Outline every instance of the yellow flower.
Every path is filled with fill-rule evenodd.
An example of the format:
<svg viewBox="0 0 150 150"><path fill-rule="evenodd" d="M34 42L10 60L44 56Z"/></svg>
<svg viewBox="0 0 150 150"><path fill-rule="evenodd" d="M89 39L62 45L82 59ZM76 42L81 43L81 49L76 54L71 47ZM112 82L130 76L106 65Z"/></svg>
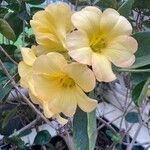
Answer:
<svg viewBox="0 0 150 150"><path fill-rule="evenodd" d="M78 30L71 33L67 38L67 46L69 51L69 55L78 62L92 66L95 76L98 81L102 81L109 82L117 79L112 70L111 63L119 67L127 67L131 66L134 62L135 58L134 54L137 49L137 41L129 35L132 33L132 27L128 20L119 14L116 10L108 8L102 14L101 10L95 7L89 7L86 7L80 11L73 14L71 19L72 19L73 24Z"/></svg>
<svg viewBox="0 0 150 150"><path fill-rule="evenodd" d="M96 107L97 101L90 98L82 91L88 92L94 89L95 85L95 78L93 72L85 65L80 64L76 63L67 64L67 62L61 54L55 52L51 52L46 55L42 55L37 58L33 65L33 77L35 90L37 94L37 97L42 100L47 102L47 110L50 110L56 114L58 114L62 112L63 114L69 117L73 115L75 113L77 105L84 111L86 112L90 112L91 111Z"/></svg>
<svg viewBox="0 0 150 150"><path fill-rule="evenodd" d="M64 119L58 114L53 113L47 106L48 106L47 101L42 101L41 99L37 98L37 93L35 91L33 81L33 73L32 68L33 64L36 59L35 52L37 52L40 47L38 46L32 46L30 50L30 48L21 48L22 58L23 56L23 61L20 62L18 66L18 71L21 78L20 81L21 86L25 88L28 88L30 97L33 103L38 104L42 109L43 107L44 115L49 118L51 117L55 117L61 124L65 124L67 121L68 120Z"/></svg>
<svg viewBox="0 0 150 150"><path fill-rule="evenodd" d="M63 53L67 52L66 47L65 41L66 39L66 34L70 32L71 31L73 27L71 21L71 17L72 13L70 7L65 3L53 3L55 4L51 4L46 7L45 10L37 12L33 17L33 18L30 22L32 28L34 33L35 33L37 43L42 46L46 48L50 52L53 51L57 51ZM45 51L46 53L47 51L47 50Z"/></svg>

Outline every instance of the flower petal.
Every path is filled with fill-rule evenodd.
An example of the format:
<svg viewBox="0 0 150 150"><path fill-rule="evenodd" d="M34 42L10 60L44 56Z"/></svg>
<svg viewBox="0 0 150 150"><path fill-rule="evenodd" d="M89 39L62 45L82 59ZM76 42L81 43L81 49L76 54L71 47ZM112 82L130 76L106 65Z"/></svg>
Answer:
<svg viewBox="0 0 150 150"><path fill-rule="evenodd" d="M78 105L84 112L90 112L96 108L97 102L96 100L90 98L78 87L75 89L77 90L75 94L76 94L76 97Z"/></svg>
<svg viewBox="0 0 150 150"><path fill-rule="evenodd" d="M101 34L107 34L105 36L109 34L110 32L114 27L117 23L119 19L119 14L116 10L109 8L105 10L102 14L102 16L100 22L100 28Z"/></svg>
<svg viewBox="0 0 150 150"><path fill-rule="evenodd" d="M21 86L25 88L29 88L29 82L31 81L32 75L32 67L29 66L22 61L21 61L18 66L18 71L21 78L20 81Z"/></svg>
<svg viewBox="0 0 150 150"><path fill-rule="evenodd" d="M102 13L102 12L98 7L92 6L87 6L83 9L81 10L84 11L89 11L97 13L100 17Z"/></svg>
<svg viewBox="0 0 150 150"><path fill-rule="evenodd" d="M46 118L50 118L54 116L56 114L52 112L49 108L49 103L47 102L43 102L43 108L44 116L45 114Z"/></svg>
<svg viewBox="0 0 150 150"><path fill-rule="evenodd" d="M119 36L115 38L111 41L110 42L108 46L108 48L111 48L116 49L114 48L119 49L119 47L121 51L122 50L132 51L130 52L135 53L137 51L138 47L138 43L137 42L133 37L125 35L121 35L123 36Z"/></svg>
<svg viewBox="0 0 150 150"><path fill-rule="evenodd" d="M21 48L21 52L22 54L23 60L27 65L32 66L33 62L35 61L36 57L33 50L29 48Z"/></svg>
<svg viewBox="0 0 150 150"><path fill-rule="evenodd" d="M91 41L96 36L99 34L100 28L100 22L101 14L99 9L99 13L97 13L97 9L96 7L94 8L95 7L90 8L92 7L88 8L90 7L86 8L80 11L73 14L71 18L72 21L75 27L79 30L86 32L86 33ZM94 11L91 10L93 9Z"/></svg>
<svg viewBox="0 0 150 150"><path fill-rule="evenodd" d="M83 64L86 64L91 65L91 56L92 52L89 46L89 41L87 36L83 32L75 31L73 32L67 36L67 40L66 41L68 50L70 51L68 52L71 57L77 61Z"/></svg>
<svg viewBox="0 0 150 150"><path fill-rule="evenodd" d="M82 48L72 51L70 51L68 52L71 57L78 62L84 64L91 65L91 60L92 52L90 47L84 47L86 48Z"/></svg>
<svg viewBox="0 0 150 150"><path fill-rule="evenodd" d="M65 45L66 33L71 31L73 27L71 21L71 17L72 13L70 8L69 5L68 5L64 3L53 3L55 4L51 4L46 7L45 10L37 12L33 17L33 18L30 22L31 25L36 36L37 43L47 48L51 49L51 51L66 51Z"/></svg>
<svg viewBox="0 0 150 150"><path fill-rule="evenodd" d="M59 123L64 125L65 124L69 121L66 119L65 119L58 114L54 116L56 117L56 118Z"/></svg>
<svg viewBox="0 0 150 150"><path fill-rule="evenodd" d="M135 61L135 56L133 54L130 59L121 63L117 64L116 62L116 66L123 67L123 68L128 67L130 67Z"/></svg>
<svg viewBox="0 0 150 150"><path fill-rule="evenodd" d="M34 73L43 74L49 74L53 73L60 72L63 66L67 64L67 62L63 56L63 55L60 54L55 52L50 52L52 53L48 53L47 55L42 55L37 58L33 65L33 69Z"/></svg>
<svg viewBox="0 0 150 150"><path fill-rule="evenodd" d="M31 101L35 104L41 105L40 106L41 108L42 105L42 101L41 101L36 97L35 96L29 89L29 94Z"/></svg>
<svg viewBox="0 0 150 150"><path fill-rule="evenodd" d="M54 86L53 81L52 83L50 79L49 81L49 79L46 75L42 75L34 74L33 77L34 82L34 86L36 94L36 97L40 99L42 101L50 101L54 91L55 93L57 90L58 89Z"/></svg>
<svg viewBox="0 0 150 150"><path fill-rule="evenodd" d="M110 82L116 79L116 77L112 71L111 64L108 59L104 56L96 53L93 53L92 58L92 67L97 80L101 82L102 81L106 82Z"/></svg>
<svg viewBox="0 0 150 150"><path fill-rule="evenodd" d="M59 110L67 116L70 117L74 115L76 110L77 104L77 100L75 96L75 89L70 88L66 89L60 88L62 89L56 89L58 90L54 92L52 97L51 106L58 109Z"/></svg>
<svg viewBox="0 0 150 150"><path fill-rule="evenodd" d="M95 85L96 85L95 78L93 73L87 66L76 63L71 63L73 64L66 65L64 69L67 74L77 83L75 84L79 84L77 85L81 87L81 89L82 89L86 92L88 92L94 89Z"/></svg>
<svg viewBox="0 0 150 150"><path fill-rule="evenodd" d="M40 45L36 46L35 47L33 44L32 49L37 57L41 55L44 55L52 51L50 50L52 49L48 49Z"/></svg>
<svg viewBox="0 0 150 150"><path fill-rule="evenodd" d="M100 27L101 34L105 36L106 38L110 39L116 36L123 35L130 35L132 32L132 27L128 20L125 17L121 16L120 15L116 10L109 8L105 10L102 14L101 21L100 20L100 25L101 29Z"/></svg>
<svg viewBox="0 0 150 150"><path fill-rule="evenodd" d="M112 37L123 35L131 35L132 31L132 27L130 23L125 17L121 16L120 16L118 21L116 25L114 27L110 34L110 36L114 36Z"/></svg>
<svg viewBox="0 0 150 150"><path fill-rule="evenodd" d="M131 66L134 62L135 58L133 55L133 54L137 49L137 45L138 45L135 39L131 37L127 36L118 36L118 37L114 39L114 40L109 43L108 47L104 50L103 54L113 63L117 66L122 67L127 67Z"/></svg>
<svg viewBox="0 0 150 150"><path fill-rule="evenodd" d="M50 23L54 23L55 26L53 27L56 27L58 29L62 29L68 31L66 32L70 32L71 31L73 26L72 25L71 20L71 16L72 14L70 6L66 3L60 2L59 3L55 3L51 4L46 7L45 11L48 12L49 16L51 16L51 17L53 20L54 21Z"/></svg>
<svg viewBox="0 0 150 150"><path fill-rule="evenodd" d="M81 48L88 47L89 45L89 40L86 34L80 31L75 31L67 35L67 37L66 41L67 47L69 51L75 50Z"/></svg>

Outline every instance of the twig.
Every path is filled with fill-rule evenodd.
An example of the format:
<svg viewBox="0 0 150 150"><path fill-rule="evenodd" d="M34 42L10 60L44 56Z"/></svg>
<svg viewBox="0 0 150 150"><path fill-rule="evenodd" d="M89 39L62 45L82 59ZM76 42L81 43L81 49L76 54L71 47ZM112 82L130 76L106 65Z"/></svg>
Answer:
<svg viewBox="0 0 150 150"><path fill-rule="evenodd" d="M125 72L138 72L136 73L141 72L150 72L150 69L119 69L116 71Z"/></svg>
<svg viewBox="0 0 150 150"><path fill-rule="evenodd" d="M77 11L79 0L76 0L75 3L75 11Z"/></svg>
<svg viewBox="0 0 150 150"><path fill-rule="evenodd" d="M136 139L143 125L142 117L139 115L139 122L140 120L139 125L134 135L134 137L133 137L131 142L127 148L127 150L132 150L132 146L133 148L135 141L136 143ZM142 108L140 112L140 109L138 109L139 114L141 114L145 108L146 107L146 103L145 103Z"/></svg>
<svg viewBox="0 0 150 150"><path fill-rule="evenodd" d="M49 125L52 127L52 125L48 119L35 107L32 103L22 92L17 86L14 86L15 89L20 93L22 97L25 101L36 113L38 115ZM54 127L53 126L53 128L54 128Z"/></svg>
<svg viewBox="0 0 150 150"><path fill-rule="evenodd" d="M123 108L123 107L120 101L117 96L115 90L114 92L114 88L113 88L111 83L109 83L109 86L111 90L113 93L113 94L121 108L122 110Z"/></svg>
<svg viewBox="0 0 150 150"><path fill-rule="evenodd" d="M132 140L127 149L128 150L132 150L132 146L133 147L137 137L142 127L142 123L140 123L136 131Z"/></svg>
<svg viewBox="0 0 150 150"><path fill-rule="evenodd" d="M146 142L140 143L135 143L134 146L145 145L146 145L150 144L150 141ZM129 145L131 143L127 143L123 142L124 145Z"/></svg>
<svg viewBox="0 0 150 150"><path fill-rule="evenodd" d="M123 116L121 115L111 121L107 123L110 125L115 121L119 119L119 118ZM99 130L105 126L105 123L102 124L102 125L97 128L97 130Z"/></svg>
<svg viewBox="0 0 150 150"><path fill-rule="evenodd" d="M18 65L18 63L10 57L8 53L0 46L0 51L2 51L8 58L8 59L16 65Z"/></svg>
<svg viewBox="0 0 150 150"><path fill-rule="evenodd" d="M117 134L117 131L107 122L100 117L97 117L97 119L107 126L109 128L115 133Z"/></svg>
<svg viewBox="0 0 150 150"><path fill-rule="evenodd" d="M20 129L20 130L16 132L9 136L11 137L15 135L17 135L26 130L30 128L36 124L39 119L40 118L38 118L34 120L30 123L24 127Z"/></svg>

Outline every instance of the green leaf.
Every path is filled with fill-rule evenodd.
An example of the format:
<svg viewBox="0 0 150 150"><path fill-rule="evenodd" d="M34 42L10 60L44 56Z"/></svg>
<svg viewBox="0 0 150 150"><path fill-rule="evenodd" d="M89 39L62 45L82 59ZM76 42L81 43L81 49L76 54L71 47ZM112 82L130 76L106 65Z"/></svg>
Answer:
<svg viewBox="0 0 150 150"><path fill-rule="evenodd" d="M142 55L144 56L136 57L135 63L129 68L137 68L145 66L150 64L150 60L149 62L150 59L150 55L144 55L144 54ZM143 51L143 53L144 53L144 52Z"/></svg>
<svg viewBox="0 0 150 150"><path fill-rule="evenodd" d="M99 0L100 4L100 6L104 5L104 7L110 7L116 9L118 6L118 4L116 0Z"/></svg>
<svg viewBox="0 0 150 150"><path fill-rule="evenodd" d="M15 41L16 37L14 32L10 25L8 24L6 20L2 19L0 19L0 33L6 37L6 38L10 40Z"/></svg>
<svg viewBox="0 0 150 150"><path fill-rule="evenodd" d="M8 85L6 87L2 87L0 84L0 102L4 100L5 98L10 92L12 88L12 86Z"/></svg>
<svg viewBox="0 0 150 150"><path fill-rule="evenodd" d="M121 135L119 133L117 134L112 131L113 130L108 129L107 131L106 129L106 134L110 137L113 142L117 144L122 142Z"/></svg>
<svg viewBox="0 0 150 150"><path fill-rule="evenodd" d="M7 53L7 55L8 53L10 57L14 59L14 53L17 48L15 45L11 45L1 44L1 46ZM10 61L8 58L9 57L5 57L7 56L2 52L0 50L0 58L3 62Z"/></svg>
<svg viewBox="0 0 150 150"><path fill-rule="evenodd" d="M30 14L33 16L35 13L39 11L44 10L43 8L39 7L31 7L30 10Z"/></svg>
<svg viewBox="0 0 150 150"><path fill-rule="evenodd" d="M143 102L145 96L146 96L148 88L149 82L150 80L149 79L144 81L143 81L136 85L132 91L132 99L137 106L140 106Z"/></svg>
<svg viewBox="0 0 150 150"><path fill-rule="evenodd" d="M6 137L5 141L9 144L14 146L17 147L18 150L28 150L26 149L25 142L18 136L13 136L11 137L6 138L8 137Z"/></svg>
<svg viewBox="0 0 150 150"><path fill-rule="evenodd" d="M13 118L15 115L17 111L17 107L15 107L15 108L7 112L6 111L6 115L4 119L3 118L2 128L5 128L9 122L9 120Z"/></svg>
<svg viewBox="0 0 150 150"><path fill-rule="evenodd" d="M8 11L8 9L4 7L0 7L0 18L3 18Z"/></svg>
<svg viewBox="0 0 150 150"><path fill-rule="evenodd" d="M21 134L20 132L18 136L21 137L28 135L33 131L30 129L25 129L27 130L21 132Z"/></svg>
<svg viewBox="0 0 150 150"><path fill-rule="evenodd" d="M20 10L21 4L21 2L17 0L4 0L8 3L7 8L13 11L17 11L16 12Z"/></svg>
<svg viewBox="0 0 150 150"><path fill-rule="evenodd" d="M132 5L134 4L134 0L127 0L119 7L118 12L122 15L126 17L129 17L130 12L131 14Z"/></svg>
<svg viewBox="0 0 150 150"><path fill-rule="evenodd" d="M150 19L148 20L146 20L143 22L145 27L150 28Z"/></svg>
<svg viewBox="0 0 150 150"><path fill-rule="evenodd" d="M3 64L8 71L11 76L13 76L16 71L17 68L15 64L8 62L4 62ZM5 75L3 72L1 68L0 69L0 75L3 73Z"/></svg>
<svg viewBox="0 0 150 150"><path fill-rule="evenodd" d="M135 52L136 60L132 67L130 68L136 68L148 65L149 63L150 65L150 32L138 32L140 33L136 33L132 36L137 40L138 44L138 49L136 53Z"/></svg>
<svg viewBox="0 0 150 150"><path fill-rule="evenodd" d="M150 73L142 72L140 73L132 73L131 76L131 80L132 84L136 85L137 84L143 81L144 80L148 80L146 79L150 78Z"/></svg>
<svg viewBox="0 0 150 150"><path fill-rule="evenodd" d="M39 145L44 145L49 143L51 139L51 137L50 133L46 130L41 130L43 131L38 132L34 140L34 144Z"/></svg>
<svg viewBox="0 0 150 150"><path fill-rule="evenodd" d="M24 2L34 5L38 5L44 3L46 1L44 0L24 0Z"/></svg>
<svg viewBox="0 0 150 150"><path fill-rule="evenodd" d="M148 0L135 0L134 7L136 8L143 9L147 9L145 8L150 9L150 1Z"/></svg>
<svg viewBox="0 0 150 150"><path fill-rule="evenodd" d="M136 112L128 112L125 117L125 120L130 123L138 123L139 121L138 113Z"/></svg>
<svg viewBox="0 0 150 150"><path fill-rule="evenodd" d="M15 33L16 37L17 39L18 37L22 32L23 30L23 22L19 17L17 13L13 12L10 12L6 14L4 18L5 18L5 19L9 24Z"/></svg>
<svg viewBox="0 0 150 150"><path fill-rule="evenodd" d="M74 144L75 150L94 150L96 139L96 112L95 110L89 113L87 113L83 112L80 108L77 108L77 110L73 120L73 134Z"/></svg>

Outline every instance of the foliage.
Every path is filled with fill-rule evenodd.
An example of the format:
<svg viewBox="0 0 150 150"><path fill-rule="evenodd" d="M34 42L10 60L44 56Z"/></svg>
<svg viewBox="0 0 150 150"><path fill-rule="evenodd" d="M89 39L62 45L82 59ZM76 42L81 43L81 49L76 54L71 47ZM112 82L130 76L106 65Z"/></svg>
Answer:
<svg viewBox="0 0 150 150"><path fill-rule="evenodd" d="M74 137L75 149L78 150L86 149L89 150L94 149L96 137L96 118L95 109L93 112L87 113L83 112L80 108L78 108L76 113L74 117L73 124Z"/></svg>
<svg viewBox="0 0 150 150"><path fill-rule="evenodd" d="M39 132L38 133L35 138L34 140L34 144L39 145L44 145L49 143L51 139L51 136L47 130L43 130Z"/></svg>

